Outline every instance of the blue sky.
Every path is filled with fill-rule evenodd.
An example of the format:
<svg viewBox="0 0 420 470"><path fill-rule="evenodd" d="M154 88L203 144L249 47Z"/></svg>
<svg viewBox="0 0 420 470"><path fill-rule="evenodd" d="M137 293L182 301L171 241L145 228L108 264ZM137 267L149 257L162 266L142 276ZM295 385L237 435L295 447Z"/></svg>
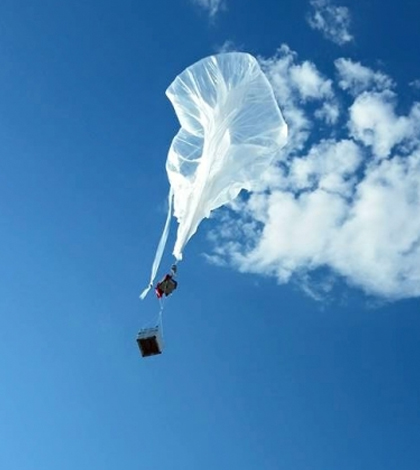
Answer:
<svg viewBox="0 0 420 470"><path fill-rule="evenodd" d="M107 1L33 2L5 0L0 5L0 145L1 281L0 286L0 467L15 470L148 468L155 470L208 469L415 470L419 469L420 409L419 403L420 189L420 130L419 5L413 1L396 2L372 0L356 7L352 2L240 0ZM186 249L179 276L179 289L165 307L165 354L148 360L140 358L134 338L139 328L156 315L157 304L151 295L142 303L138 297L147 280L165 216L168 185L165 169L166 154L179 125L164 92L177 74L197 60L221 50L242 50L257 56L271 83L290 129L290 140L272 171L261 178L261 188L204 222ZM173 230L160 275L170 265Z"/></svg>

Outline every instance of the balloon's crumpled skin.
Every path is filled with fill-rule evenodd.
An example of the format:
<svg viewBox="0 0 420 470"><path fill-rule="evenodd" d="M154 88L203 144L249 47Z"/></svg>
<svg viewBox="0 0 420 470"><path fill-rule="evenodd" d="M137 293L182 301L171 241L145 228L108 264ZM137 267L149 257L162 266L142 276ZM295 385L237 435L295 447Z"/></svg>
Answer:
<svg viewBox="0 0 420 470"><path fill-rule="evenodd" d="M287 139L287 127L277 103L271 86L255 58L247 53L232 52L207 57L189 67L177 76L165 93L174 107L181 127L172 142L167 159L166 168L170 184L168 216L155 259L151 282L152 283L162 256L168 233L172 208L179 225L173 253L177 261L181 260L185 246L196 231L201 221L210 215L211 211L224 205L236 198L242 189L251 190L279 153Z"/></svg>

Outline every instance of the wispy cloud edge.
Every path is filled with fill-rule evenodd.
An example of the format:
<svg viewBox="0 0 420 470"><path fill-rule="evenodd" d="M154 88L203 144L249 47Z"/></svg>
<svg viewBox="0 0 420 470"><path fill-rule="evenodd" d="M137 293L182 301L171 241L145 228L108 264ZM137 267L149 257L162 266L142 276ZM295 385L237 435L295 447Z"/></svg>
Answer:
<svg viewBox="0 0 420 470"><path fill-rule="evenodd" d="M325 38L339 45L343 45L354 40L350 32L351 16L349 9L343 6L339 6L332 4L330 0L310 0L311 9L306 18L309 25L312 29L320 31Z"/></svg>

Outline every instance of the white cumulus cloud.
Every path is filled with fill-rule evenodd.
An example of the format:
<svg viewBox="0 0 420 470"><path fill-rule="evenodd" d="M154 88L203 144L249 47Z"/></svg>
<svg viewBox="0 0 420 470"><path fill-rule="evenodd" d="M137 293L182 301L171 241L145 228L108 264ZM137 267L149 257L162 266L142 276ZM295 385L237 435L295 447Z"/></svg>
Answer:
<svg viewBox="0 0 420 470"><path fill-rule="evenodd" d="M343 45L353 40L353 37L350 33L351 16L348 8L343 6L337 6L331 3L330 0L311 0L310 4L312 8L310 12L307 16L307 20L310 27L321 32L325 38L339 45Z"/></svg>
<svg viewBox="0 0 420 470"><path fill-rule="evenodd" d="M313 298L330 293L333 279L343 279L349 284L381 298L393 299L420 296L420 103L414 102L406 114L398 113L398 99L391 78L362 66L354 67L346 58L335 61L338 72L336 82L324 76L312 62L300 61L296 53L284 45L272 59L261 59L261 64L270 80L290 129L290 140L278 161L261 179L261 186L246 198L237 200L229 209L219 212L219 222L211 235L214 250L209 257L213 261L231 265L241 271L276 277L279 283L295 281ZM321 133L321 124L326 128Z"/></svg>
<svg viewBox="0 0 420 470"><path fill-rule="evenodd" d="M335 61L335 64L339 77L338 85L344 90L348 91L354 95L358 95L363 91L375 89L375 90L380 91L390 89L394 87L392 79L385 74L381 72L374 71L368 67L364 66L359 62L355 62L349 59L341 58Z"/></svg>
<svg viewBox="0 0 420 470"><path fill-rule="evenodd" d="M348 216L342 225L329 253L331 265L340 273L355 284L362 286L366 290L389 298L400 297L420 296L420 154L418 150L407 157L394 156L391 160L384 160L380 164L369 167L366 175L357 187L357 192Z"/></svg>
<svg viewBox="0 0 420 470"><path fill-rule="evenodd" d="M350 114L349 127L354 138L361 141L366 146L371 146L375 157L384 158L389 156L395 146L402 143L406 143L410 148L418 146L420 139L420 103L415 103L408 116L400 116L395 113L396 95L390 91L384 91L380 93L374 92L365 92L358 96L350 108Z"/></svg>

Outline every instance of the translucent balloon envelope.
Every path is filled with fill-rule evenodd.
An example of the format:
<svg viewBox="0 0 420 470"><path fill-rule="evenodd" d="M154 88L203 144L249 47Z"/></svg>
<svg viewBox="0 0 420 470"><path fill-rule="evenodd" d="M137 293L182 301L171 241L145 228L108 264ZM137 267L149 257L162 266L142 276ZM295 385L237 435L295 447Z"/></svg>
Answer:
<svg viewBox="0 0 420 470"><path fill-rule="evenodd" d="M154 279L162 256L168 233L173 201L173 213L179 223L173 255L181 261L184 247L196 231L201 221L210 215L211 211L233 200L242 189L250 190L273 161L287 141L287 127L277 103L271 86L255 58L246 53L231 52L208 57L189 67L177 76L165 93L172 103L181 126L170 147L166 164L166 168L170 184L168 216L152 269L151 284Z"/></svg>

